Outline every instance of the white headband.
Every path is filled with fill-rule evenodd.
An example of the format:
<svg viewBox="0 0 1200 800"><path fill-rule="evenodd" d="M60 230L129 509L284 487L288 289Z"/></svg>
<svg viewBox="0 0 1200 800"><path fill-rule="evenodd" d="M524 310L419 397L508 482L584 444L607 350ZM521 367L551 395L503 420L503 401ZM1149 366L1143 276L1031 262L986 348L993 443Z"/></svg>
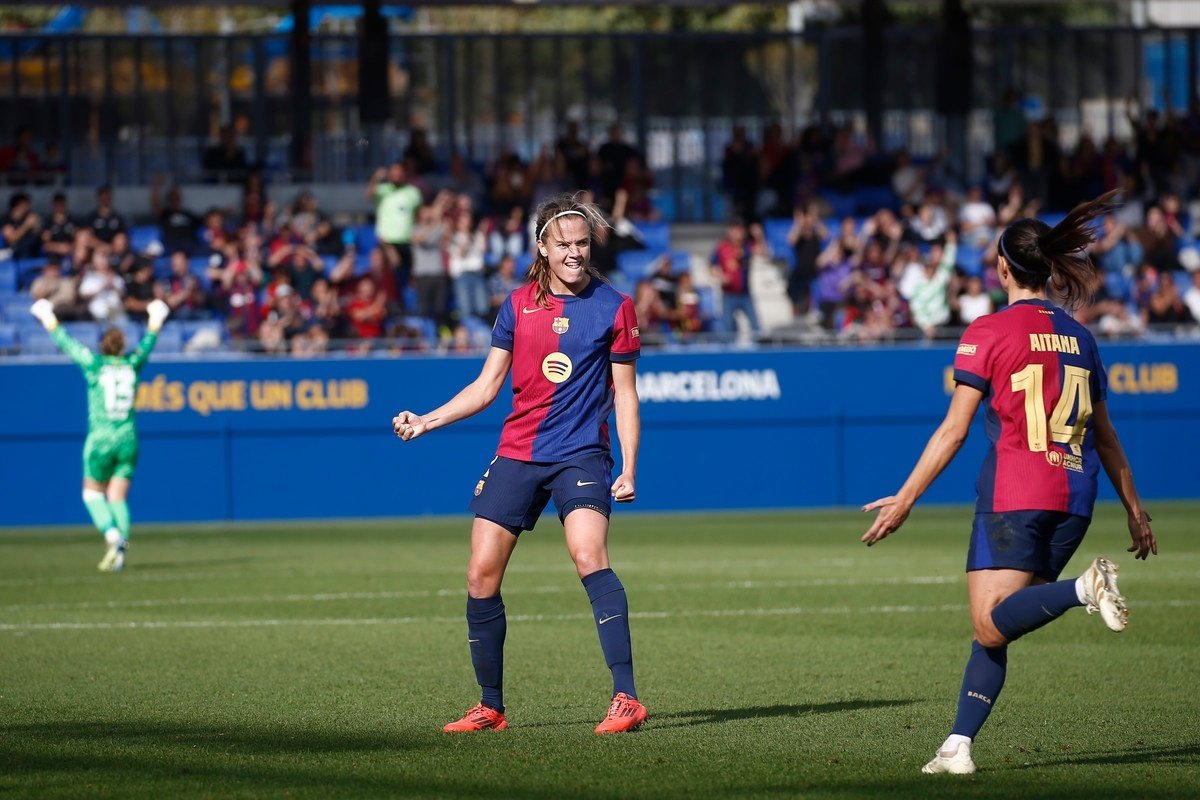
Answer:
<svg viewBox="0 0 1200 800"><path fill-rule="evenodd" d="M541 241L547 227L554 220L567 215L578 215L586 219L586 216L581 212L577 210L565 210L553 216L544 223L537 236L537 240Z"/></svg>

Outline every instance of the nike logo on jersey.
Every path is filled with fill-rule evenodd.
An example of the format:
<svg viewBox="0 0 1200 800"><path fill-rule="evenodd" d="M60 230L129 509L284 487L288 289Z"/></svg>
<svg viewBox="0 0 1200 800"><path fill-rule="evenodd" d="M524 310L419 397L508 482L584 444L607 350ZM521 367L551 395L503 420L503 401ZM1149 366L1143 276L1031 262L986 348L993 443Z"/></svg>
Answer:
<svg viewBox="0 0 1200 800"><path fill-rule="evenodd" d="M531 309L527 307L522 307L522 313L525 314L535 313L544 309L540 307L536 307Z"/></svg>
<svg viewBox="0 0 1200 800"><path fill-rule="evenodd" d="M596 481L577 481L577 487L584 487L582 486L592 485L596 484Z"/></svg>
<svg viewBox="0 0 1200 800"><path fill-rule="evenodd" d="M614 615L608 616L598 620L598 625L603 625L612 620L618 618L622 616L621 614Z"/></svg>
<svg viewBox="0 0 1200 800"><path fill-rule="evenodd" d="M477 639L468 639L468 643L477 643L481 640Z"/></svg>

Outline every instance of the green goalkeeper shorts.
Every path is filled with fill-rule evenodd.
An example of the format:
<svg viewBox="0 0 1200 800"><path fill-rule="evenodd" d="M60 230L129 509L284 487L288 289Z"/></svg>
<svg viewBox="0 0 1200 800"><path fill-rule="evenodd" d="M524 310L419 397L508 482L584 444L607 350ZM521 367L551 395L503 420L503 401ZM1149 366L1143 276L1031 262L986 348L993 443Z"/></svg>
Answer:
<svg viewBox="0 0 1200 800"><path fill-rule="evenodd" d="M100 483L105 483L114 478L132 479L138 458L138 444L136 434L131 431L115 432L93 432L87 436L83 453L84 477Z"/></svg>

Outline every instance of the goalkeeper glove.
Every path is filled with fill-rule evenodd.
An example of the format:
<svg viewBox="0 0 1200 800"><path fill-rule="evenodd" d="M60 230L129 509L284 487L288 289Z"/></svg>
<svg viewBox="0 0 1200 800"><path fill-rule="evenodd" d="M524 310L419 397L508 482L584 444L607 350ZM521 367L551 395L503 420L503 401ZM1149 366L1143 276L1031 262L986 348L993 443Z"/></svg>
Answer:
<svg viewBox="0 0 1200 800"><path fill-rule="evenodd" d="M54 311L53 303L49 300L44 298L35 302L30 309L31 314L40 322L47 331L52 331L57 327L58 321Z"/></svg>
<svg viewBox="0 0 1200 800"><path fill-rule="evenodd" d="M149 329L154 332L158 332L161 328L164 322L170 313L170 308L167 303L159 299L150 302L147 307L148 323Z"/></svg>

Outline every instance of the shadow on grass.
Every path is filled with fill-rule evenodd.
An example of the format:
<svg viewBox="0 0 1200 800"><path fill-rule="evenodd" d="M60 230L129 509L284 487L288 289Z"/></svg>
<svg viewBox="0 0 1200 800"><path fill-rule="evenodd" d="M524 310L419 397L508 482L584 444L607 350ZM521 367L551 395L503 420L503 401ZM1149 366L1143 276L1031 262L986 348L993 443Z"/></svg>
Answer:
<svg viewBox="0 0 1200 800"><path fill-rule="evenodd" d="M1185 766L1200 766L1200 743L1190 743L1178 746L1164 747L1139 746L1107 751L1057 754L1052 758L1044 758L1042 754L1030 754L1027 761L1019 765L1012 765L1010 769L1023 770L1066 765L1122 765L1145 764L1173 764Z"/></svg>
<svg viewBox="0 0 1200 800"><path fill-rule="evenodd" d="M739 708L690 710L657 714L652 711L649 726L656 728L677 728L702 725L712 725L744 720L793 717L910 705L920 701L912 699L880 699L876 700L850 700L825 703L785 704Z"/></svg>
<svg viewBox="0 0 1200 800"><path fill-rule="evenodd" d="M701 709L656 713L652 706L645 730L688 727L702 725L713 725L742 720L791 717L910 705L920 701L911 699L898 700L855 700L824 703L761 706L721 709ZM525 723L513 722L514 727L527 728L558 727L582 725L600 721L596 719L587 719Z"/></svg>

